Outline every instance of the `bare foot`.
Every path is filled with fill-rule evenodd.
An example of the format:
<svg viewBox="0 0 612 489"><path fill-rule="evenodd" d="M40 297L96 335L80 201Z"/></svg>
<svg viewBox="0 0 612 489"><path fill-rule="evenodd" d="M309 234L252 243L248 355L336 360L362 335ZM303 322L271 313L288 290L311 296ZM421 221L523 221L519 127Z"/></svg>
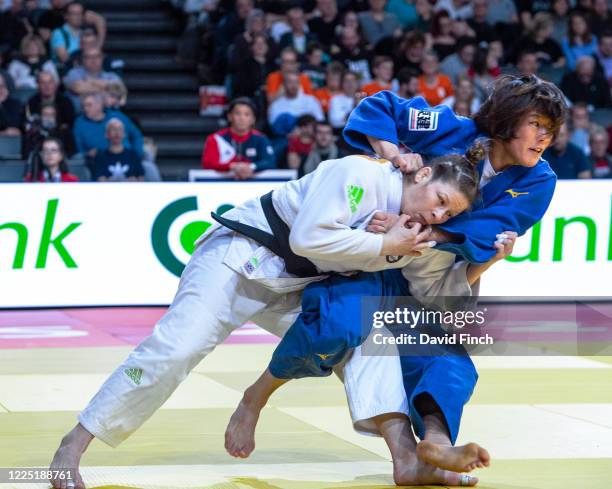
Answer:
<svg viewBox="0 0 612 489"><path fill-rule="evenodd" d="M246 395L241 401L231 417L225 432L225 448L230 455L241 458L246 458L252 453L255 448L255 430L261 409L245 399Z"/></svg>
<svg viewBox="0 0 612 489"><path fill-rule="evenodd" d="M408 459L404 458L401 463L394 463L394 469L393 474L396 485L403 486L430 485L457 486L475 486L478 482L478 478L470 475L440 469L420 460L415 455Z"/></svg>
<svg viewBox="0 0 612 489"><path fill-rule="evenodd" d="M468 472L478 468L488 467L490 462L490 457L487 450L474 443L470 443L463 446L457 447L441 445L428 440L423 440L416 446L416 452L419 459L441 469L444 469L456 472Z"/></svg>
<svg viewBox="0 0 612 489"><path fill-rule="evenodd" d="M49 468L50 471L70 471L71 481L65 479L57 478L49 481L54 489L85 489L85 485L79 471L80 460L82 455L93 438L92 434L85 430L86 429L79 424L62 439L60 446L55 453Z"/></svg>

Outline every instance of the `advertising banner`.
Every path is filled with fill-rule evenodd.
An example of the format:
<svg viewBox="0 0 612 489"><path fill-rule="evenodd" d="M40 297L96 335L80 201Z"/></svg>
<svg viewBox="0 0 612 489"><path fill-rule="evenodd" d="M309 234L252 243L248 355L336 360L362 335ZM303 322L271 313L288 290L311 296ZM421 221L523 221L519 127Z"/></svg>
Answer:
<svg viewBox="0 0 612 489"><path fill-rule="evenodd" d="M177 288L179 276L193 249L193 241L211 225L210 211L222 212L250 198L259 196L279 186L282 182L253 182L239 182L103 184L5 184L0 187L0 307L84 306L89 305L162 305L170 303ZM544 219L516 243L513 257L492 267L482 278L481 296L584 297L612 296L612 186L609 181L563 181L558 184L554 199Z"/></svg>

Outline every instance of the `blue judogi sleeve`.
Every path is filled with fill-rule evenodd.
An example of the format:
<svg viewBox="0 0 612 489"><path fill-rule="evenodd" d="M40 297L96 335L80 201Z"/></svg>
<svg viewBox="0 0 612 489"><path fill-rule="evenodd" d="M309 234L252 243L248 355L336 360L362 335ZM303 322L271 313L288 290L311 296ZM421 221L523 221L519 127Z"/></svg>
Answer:
<svg viewBox="0 0 612 489"><path fill-rule="evenodd" d="M471 211L459 215L440 227L455 236L456 242L437 246L437 248L454 253L474 263L484 263L493 257L496 251L493 247L497 234L506 231L515 231L521 236L543 216L552 198L557 178L546 162L542 160L533 168L514 166L502 172L483 188L481 201L476 204ZM366 136L371 136L397 145L402 144L427 158L453 153L463 154L476 139L483 136L471 119L455 115L448 106L430 107L422 97L404 99L387 90L366 98L353 110L344 130L344 137L349 144L365 151L372 151Z"/></svg>
<svg viewBox="0 0 612 489"><path fill-rule="evenodd" d="M483 136L471 119L457 115L447 106L430 107L423 97L404 99L388 91L382 91L361 101L352 112L348 120L343 133L345 140L354 147L367 152L373 152L366 135L398 145L402 144L412 151L428 158L453 153L463 154L478 136Z"/></svg>
<svg viewBox="0 0 612 489"><path fill-rule="evenodd" d="M493 257L497 251L493 248L496 235L505 231L513 231L522 235L542 218L549 205L553 195L556 183L556 176L543 159L533 168L514 166L504 171L483 187L480 201L471 211L459 215L439 227L454 235L459 241L455 243L440 244L436 248L462 256L472 263L484 263Z"/></svg>

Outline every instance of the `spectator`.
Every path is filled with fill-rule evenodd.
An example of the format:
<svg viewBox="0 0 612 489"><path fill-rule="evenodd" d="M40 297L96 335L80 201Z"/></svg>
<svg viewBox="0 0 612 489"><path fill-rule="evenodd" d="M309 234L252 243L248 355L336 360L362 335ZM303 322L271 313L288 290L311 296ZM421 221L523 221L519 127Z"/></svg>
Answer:
<svg viewBox="0 0 612 489"><path fill-rule="evenodd" d="M281 62L280 69L269 74L266 81L266 92L269 104L279 97L283 95L283 84L287 73L297 73L299 65L297 52L291 47L286 47L281 52ZM301 90L307 94L314 94L310 80L306 74L300 73L298 74Z"/></svg>
<svg viewBox="0 0 612 489"><path fill-rule="evenodd" d="M28 28L26 24L15 6L10 6L4 9L0 8L0 57L10 57L13 51L18 49L20 41L28 32Z"/></svg>
<svg viewBox="0 0 612 489"><path fill-rule="evenodd" d="M144 170L141 161L141 159L135 151L124 147L123 142L125 135L125 129L122 121L116 118L110 118L106 124L106 128L105 133L108 144L106 149L98 151L95 156L93 168L93 179L101 182L106 181L144 181Z"/></svg>
<svg viewBox="0 0 612 489"><path fill-rule="evenodd" d="M316 37L306 30L306 23L303 9L300 7L293 7L288 10L287 15L288 22L291 30L281 36L279 44L280 49L282 49L289 46L294 48L302 60L305 59L306 51L307 47L310 42L316 41Z"/></svg>
<svg viewBox="0 0 612 489"><path fill-rule="evenodd" d="M523 51L531 51L536 53L540 65L550 66L555 68L559 68L565 66L565 60L561 48L557 42L551 37L553 32L553 23L551 15L545 12L539 12L534 16L532 26L524 37L516 44L513 58L516 59L516 55Z"/></svg>
<svg viewBox="0 0 612 489"><path fill-rule="evenodd" d="M71 129L66 125L59 124L57 114L56 105L49 103L42 106L40 117L35 117L29 120L25 125L25 133L22 146L22 157L27 160L31 153L45 138L52 137L61 140L64 151L67 156L73 155L76 151Z"/></svg>
<svg viewBox="0 0 612 489"><path fill-rule="evenodd" d="M83 66L83 53L93 49L101 49L102 45L100 43L99 36L93 28L89 27L81 30L80 41L80 46L78 50L71 54L65 66L66 72L73 68L80 66ZM124 67L124 61L120 59L115 59L107 55L103 55L102 67L103 71L113 72L120 74Z"/></svg>
<svg viewBox="0 0 612 489"><path fill-rule="evenodd" d="M416 28L419 22L419 16L413 0L388 0L386 7L386 11L396 16L402 29L406 31Z"/></svg>
<svg viewBox="0 0 612 489"><path fill-rule="evenodd" d="M391 90L393 89L392 85L394 68L393 61L389 56L378 56L374 58L372 70L375 77L372 82L362 86L362 91L368 96L373 95L384 90Z"/></svg>
<svg viewBox="0 0 612 489"><path fill-rule="evenodd" d="M71 128L75 118L75 112L73 104L69 98L58 92L58 81L51 73L44 71L40 71L37 77L38 92L29 99L26 106L25 113L26 123L36 116L41 116L43 105L52 104L56 107L56 118L58 126Z"/></svg>
<svg viewBox="0 0 612 489"><path fill-rule="evenodd" d="M323 66L323 60L324 52L321 44L317 42L310 42L307 49L306 63L302 65L302 72L308 76L311 82L311 86L316 90L325 86L326 74L326 70Z"/></svg>
<svg viewBox="0 0 612 489"><path fill-rule="evenodd" d="M267 137L260 132L253 129L256 121L256 108L252 101L244 96L233 100L230 105L227 115L229 127L222 129L207 137L204 147L201 162L203 168L221 171L232 171L236 180L245 180L252 177L255 172L275 167L275 159L272 147Z"/></svg>
<svg viewBox="0 0 612 489"><path fill-rule="evenodd" d="M608 83L612 88L612 30L602 32L601 37L600 37L597 55L597 60L602 69L604 76L608 82Z"/></svg>
<svg viewBox="0 0 612 489"><path fill-rule="evenodd" d="M74 2L71 0L50 0L51 8L43 13L40 18L38 24L38 32L46 42L52 37L52 31L62 27L66 21L66 15L68 10ZM103 16L91 10L85 10L83 15L85 24L89 26L93 26L98 35L100 46L104 45L106 37L106 22Z"/></svg>
<svg viewBox="0 0 612 489"><path fill-rule="evenodd" d="M434 7L435 12L445 11L449 14L452 19L459 19L463 20L472 17L473 13L473 9L470 0L436 0Z"/></svg>
<svg viewBox="0 0 612 489"><path fill-rule="evenodd" d="M318 122L315 127L314 142L308 155L299 169L298 174L299 177L312 172L316 170L320 163L327 160L331 160L339 158L343 156L335 142L335 137L331 125L326 122Z"/></svg>
<svg viewBox="0 0 612 489"><path fill-rule="evenodd" d="M267 77L274 69L274 65L268 56L269 50L269 39L263 34L254 34L252 43L249 48L251 55L234 68L232 79L232 96L237 98L240 97L251 96L260 101L259 105L263 108L263 98L265 91L265 86Z"/></svg>
<svg viewBox="0 0 612 489"><path fill-rule="evenodd" d="M214 55L213 62L218 72L224 74L226 71L226 55L231 44L237 36L244 32L246 20L253 10L253 0L236 0L233 10L219 20L213 33L214 41Z"/></svg>
<svg viewBox="0 0 612 489"><path fill-rule="evenodd" d="M433 39L433 49L437 54L439 60L443 60L448 56L455 52L456 40L452 33L453 22L451 17L447 11L443 10L437 12L432 19L432 25L431 32Z"/></svg>
<svg viewBox="0 0 612 489"><path fill-rule="evenodd" d="M407 68L417 72L419 75L421 72L421 65L426 42L425 35L419 31L411 31L406 33L403 37L399 47L399 52L395 60L394 66L398 69Z"/></svg>
<svg viewBox="0 0 612 489"><path fill-rule="evenodd" d="M578 57L587 56L595 56L597 52L597 38L591 32L589 24L586 15L578 11L575 11L570 14L568 28L568 35L563 41L562 46L565 57L567 61L567 65L570 70L576 69Z"/></svg>
<svg viewBox="0 0 612 489"><path fill-rule="evenodd" d="M430 51L424 54L423 61L421 67L423 72L419 78L419 91L431 106L435 106L441 103L442 100L454 94L454 92L451 81L446 75L440 74L438 58L435 52Z"/></svg>
<svg viewBox="0 0 612 489"><path fill-rule="evenodd" d="M477 43L484 42L488 43L499 37L495 30L488 20L489 0L473 0L473 16L467 20L469 27L474 31Z"/></svg>
<svg viewBox="0 0 612 489"><path fill-rule="evenodd" d="M104 93L104 104L105 108L120 111L121 112L127 101L127 97L128 93L127 88L121 80L117 80L111 82L106 85Z"/></svg>
<svg viewBox="0 0 612 489"><path fill-rule="evenodd" d="M317 15L311 18L308 22L309 29L321 44L328 50L335 44L337 26L341 23L336 0L317 0L316 7Z"/></svg>
<svg viewBox="0 0 612 489"><path fill-rule="evenodd" d="M18 136L21 134L22 118L22 105L20 101L10 95L7 86L3 77L0 77L0 136Z"/></svg>
<svg viewBox="0 0 612 489"><path fill-rule="evenodd" d="M403 98L408 99L420 95L419 78L419 72L407 67L400 69L398 76L398 86L399 84L398 95Z"/></svg>
<svg viewBox="0 0 612 489"><path fill-rule="evenodd" d="M283 86L283 95L279 97L269 106L268 113L268 121L271 125L275 134L280 135L288 134L294 126L298 117L308 114L312 116L317 120L324 120L324 114L320 104L314 96L300 92L300 82L298 74L290 72L284 75Z"/></svg>
<svg viewBox="0 0 612 489"><path fill-rule="evenodd" d="M357 29L350 27L346 27L342 29L339 51L334 57L334 59L345 63L349 70L358 74L362 83L367 83L371 80L371 76L369 66L370 52L364 45Z"/></svg>
<svg viewBox="0 0 612 489"><path fill-rule="evenodd" d="M587 179L591 178L591 168L583 152L577 147L569 142L569 131L565 123L561 127L553 145L543 153L542 158L548 162L559 179Z"/></svg>
<svg viewBox="0 0 612 489"><path fill-rule="evenodd" d="M396 16L385 11L386 4L386 0L369 0L370 9L358 14L358 19L366 41L370 46L374 46L383 39L389 37L398 37L401 33L401 26Z"/></svg>
<svg viewBox="0 0 612 489"><path fill-rule="evenodd" d="M607 0L593 0L592 5L592 11L593 13L591 22L592 32L599 37L605 31L610 30L610 26L612 26L612 14Z"/></svg>
<svg viewBox="0 0 612 489"><path fill-rule="evenodd" d="M105 136L107 122L113 118L117 118L123 122L125 130L125 135L123 143L126 148L133 149L142 159L143 149L143 139L141 133L125 115L118 111L112 110L104 110L104 99L102 94L98 93L91 93L82 96L83 113L76 118L73 129L73 134L76 146L78 152L92 159L94 158L98 151L105 150L108 146L108 141Z"/></svg>
<svg viewBox="0 0 612 489"><path fill-rule="evenodd" d="M457 103L465 103L468 109L462 111L470 115L474 114L479 110L481 103L481 99L476 94L473 81L465 73L458 78L454 95L446 98L440 104L453 108L455 107Z"/></svg>
<svg viewBox="0 0 612 489"><path fill-rule="evenodd" d="M315 96L326 114L329 110L330 99L335 95L340 93L342 88L342 77L346 68L342 63L335 61L327 65L325 80L325 85L322 89L315 90Z"/></svg>
<svg viewBox="0 0 612 489"><path fill-rule="evenodd" d="M67 63L70 56L80 48L80 33L84 20L84 8L79 2L71 2L66 6L65 13L65 24L53 30L50 41L52 58L60 67L65 63Z"/></svg>
<svg viewBox="0 0 612 489"><path fill-rule="evenodd" d="M586 104L582 103L575 103L570 109L570 125L571 129L570 138L570 142L580 148L587 157L590 152L590 146L589 141L592 123L589 118L589 113Z"/></svg>
<svg viewBox="0 0 612 489"><path fill-rule="evenodd" d="M487 19L490 24L495 27L496 31L505 39L513 40L517 39L511 37L512 33L520 33L521 27L519 23L519 17L515 1L511 0L489 0L489 5L487 13Z"/></svg>
<svg viewBox="0 0 612 489"><path fill-rule="evenodd" d="M418 22L415 28L422 32L430 32L433 18L433 7L429 0L415 0L415 6L418 16Z"/></svg>
<svg viewBox="0 0 612 489"><path fill-rule="evenodd" d="M230 59L230 68L234 71L239 71L246 60L251 58L253 44L256 36L265 36L267 46L266 63L270 65L278 55L278 47L272 37L268 35L266 25L265 13L259 9L253 9L249 14L245 22L245 31L237 36L235 39L229 55Z"/></svg>
<svg viewBox="0 0 612 489"><path fill-rule="evenodd" d="M567 18L570 8L569 0L553 0L552 5L552 22L553 26L551 38L555 40L560 46L567 35L568 25Z"/></svg>
<svg viewBox="0 0 612 489"><path fill-rule="evenodd" d="M525 76L536 75L540 68L538 58L535 52L526 50L519 53L517 58L516 65L517 71L521 76Z"/></svg>
<svg viewBox="0 0 612 489"><path fill-rule="evenodd" d="M577 61L576 71L566 74L563 78L560 87L569 100L574 103L583 102L595 108L609 108L612 104L609 86L603 76L596 72L596 66L594 58L590 56L582 56Z"/></svg>
<svg viewBox="0 0 612 489"><path fill-rule="evenodd" d="M466 117L468 118L472 117L473 113L471 110L470 104L468 102L460 100L456 100L451 107L454 113L460 116Z"/></svg>
<svg viewBox="0 0 612 489"><path fill-rule="evenodd" d="M499 67L497 58L490 48L479 47L471 67L468 71L468 75L474 83L477 96L482 100L488 98L493 81L502 73Z"/></svg>
<svg viewBox="0 0 612 489"><path fill-rule="evenodd" d="M357 104L359 95L359 88L358 75L351 71L345 71L342 76L342 91L332 96L329 105L328 117L331 124L334 129L339 129L343 128L350 113Z"/></svg>
<svg viewBox="0 0 612 489"><path fill-rule="evenodd" d="M440 65L441 72L447 75L454 84L457 82L458 76L467 73L467 72L474 61L477 46L474 38L468 37L462 37L457 40L456 47L456 52L446 57Z"/></svg>
<svg viewBox="0 0 612 489"><path fill-rule="evenodd" d="M79 107L79 98L82 94L94 92L105 92L107 84L111 82L122 81L116 73L104 71L102 67L103 58L103 54L101 50L97 48L93 48L83 53L83 66L79 66L72 69L68 72L64 79L64 83L69 91L76 107Z"/></svg>
<svg viewBox="0 0 612 489"><path fill-rule="evenodd" d="M304 115L297 119L296 129L292 135L288 137L287 160L288 168L300 170L311 151L314 143L314 132L316 121L311 115Z"/></svg>
<svg viewBox="0 0 612 489"><path fill-rule="evenodd" d="M605 129L597 125L590 133L590 156L589 160L593 173L593 178L612 178L612 157L607 152L609 141L609 136Z"/></svg>
<svg viewBox="0 0 612 489"><path fill-rule="evenodd" d="M46 58L46 49L41 39L35 35L27 35L22 39L20 47L20 56L9 64L8 71L13 79L18 90L29 90L36 89L37 85L37 76L42 71L50 73L55 79L59 80L59 76L53 62Z"/></svg>
<svg viewBox="0 0 612 489"><path fill-rule="evenodd" d="M532 0L514 0L520 14L520 21L525 28L531 28L533 21L533 16L540 12L549 12L551 9L551 0L536 0L535 2Z"/></svg>
<svg viewBox="0 0 612 489"><path fill-rule="evenodd" d="M25 182L50 182L54 183L65 182L77 182L79 179L74 175L70 173L66 162L64 149L60 140L52 137L46 139L42 142L40 152L33 153L31 169L26 175Z"/></svg>

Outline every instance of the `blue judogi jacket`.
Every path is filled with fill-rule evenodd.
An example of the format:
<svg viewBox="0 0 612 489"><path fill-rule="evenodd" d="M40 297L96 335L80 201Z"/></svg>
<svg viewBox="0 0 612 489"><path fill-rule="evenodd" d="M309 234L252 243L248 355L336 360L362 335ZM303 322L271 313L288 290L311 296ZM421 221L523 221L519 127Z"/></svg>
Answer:
<svg viewBox="0 0 612 489"><path fill-rule="evenodd" d="M493 247L496 235L504 231L516 231L520 236L541 219L550 204L556 183L556 176L546 161L542 159L532 168L515 165L501 172L483 187L480 199L474 203L471 211L462 213L438 227L459 237L459 242L437 245L438 249L455 253L474 263L484 263L494 256L496 251ZM369 152L373 151L365 136L378 138L398 145L402 144L427 159L452 153L464 154L477 138L488 136L479 130L473 120L454 114L448 106L430 107L422 97L403 99L388 91L382 91L361 101L351 114L343 133L347 142L356 148ZM481 174L483 162L478 166Z"/></svg>
<svg viewBox="0 0 612 489"><path fill-rule="evenodd" d="M269 366L271 374L279 378L294 378L329 375L350 349L360 345L369 332L361 330L360 307L362 297L409 295L408 285L398 269L376 273L361 273L353 277L334 276L324 281L311 284L305 289L302 300L302 312L276 348ZM471 211L460 214L439 227L459 237L459 243L438 244L437 248L454 253L471 262L482 263L493 257L496 251L493 247L497 234L507 230L523 234L541 218L550 204L557 179L546 161L541 159L533 168L515 165L501 172L483 187L479 201L474 204ZM398 145L403 144L426 159L452 153L463 154L478 137L486 137L471 119L455 115L447 106L429 107L424 98L403 99L386 90L364 99L353 111L344 130L344 137L351 145L368 152L372 150L365 136L372 136ZM471 395L478 376L470 358L466 356L410 357L402 358L405 388L409 399L411 420L420 438L425 428L413 402L419 394L426 392L434 398L443 411L453 444L458 432L463 406ZM482 161L478 169L482 175Z"/></svg>

